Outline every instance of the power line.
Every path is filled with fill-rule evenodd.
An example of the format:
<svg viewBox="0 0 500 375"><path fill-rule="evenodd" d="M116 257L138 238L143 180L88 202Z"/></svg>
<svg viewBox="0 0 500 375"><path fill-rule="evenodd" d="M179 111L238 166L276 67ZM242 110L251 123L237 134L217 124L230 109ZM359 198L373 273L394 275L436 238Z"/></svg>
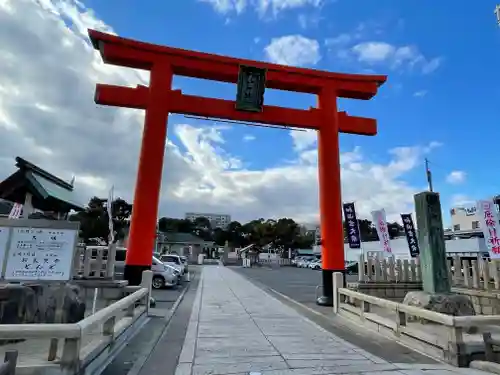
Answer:
<svg viewBox="0 0 500 375"><path fill-rule="evenodd" d="M184 117L189 118L201 120L205 120L218 122L234 124L238 124L246 126L253 126L270 128L274 128L278 129L287 130L301 131L305 132L306 130L304 129L286 126L274 125L267 125L255 123L246 122L233 120L223 120L216 118L197 116L188 115L184 115Z"/></svg>

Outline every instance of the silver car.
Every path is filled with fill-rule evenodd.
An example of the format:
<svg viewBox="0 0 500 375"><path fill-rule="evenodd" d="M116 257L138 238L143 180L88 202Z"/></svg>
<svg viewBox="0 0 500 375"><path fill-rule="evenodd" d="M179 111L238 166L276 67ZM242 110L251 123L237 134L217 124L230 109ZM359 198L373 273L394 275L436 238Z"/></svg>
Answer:
<svg viewBox="0 0 500 375"><path fill-rule="evenodd" d="M152 287L156 289L175 286L179 284L181 276L181 272L177 269L160 261L159 259L153 256L151 270L153 273L153 278ZM123 279L124 273L126 254L126 248L121 247L117 247L115 257L114 275L117 280ZM92 256L95 260L97 251L107 250L107 246L88 246L87 248L94 250Z"/></svg>
<svg viewBox="0 0 500 375"><path fill-rule="evenodd" d="M167 264L162 263L161 261L154 257L153 256L153 260L151 269L153 272L152 288L156 289L160 289L166 287L172 287L178 285L180 280L180 273L173 267Z"/></svg>
<svg viewBox="0 0 500 375"><path fill-rule="evenodd" d="M180 273L182 275L186 272L186 268L179 255L169 254L165 254L160 257L162 262L171 266L177 269Z"/></svg>

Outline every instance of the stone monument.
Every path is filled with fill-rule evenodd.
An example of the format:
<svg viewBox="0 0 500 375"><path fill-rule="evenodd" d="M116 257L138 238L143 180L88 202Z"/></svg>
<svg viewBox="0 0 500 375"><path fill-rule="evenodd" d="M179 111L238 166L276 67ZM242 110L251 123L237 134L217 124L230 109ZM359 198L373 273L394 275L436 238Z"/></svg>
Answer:
<svg viewBox="0 0 500 375"><path fill-rule="evenodd" d="M434 192L422 192L414 196L420 253L420 262L423 286L423 291L408 292L404 299L403 304L415 306L440 313L457 316L468 316L475 315L473 304L467 296L451 293L451 282L447 266L446 250L439 194Z"/></svg>

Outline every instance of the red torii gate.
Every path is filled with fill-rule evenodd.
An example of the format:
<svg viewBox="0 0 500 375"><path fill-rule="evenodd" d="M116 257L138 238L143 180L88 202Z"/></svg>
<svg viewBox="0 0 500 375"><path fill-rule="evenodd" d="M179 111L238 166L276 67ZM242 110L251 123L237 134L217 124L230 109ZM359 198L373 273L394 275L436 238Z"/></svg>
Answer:
<svg viewBox="0 0 500 375"><path fill-rule="evenodd" d="M162 171L167 131L167 122L169 113L183 114L318 130L318 157L319 173L323 279L323 296L318 299L319 304L332 305L332 272L345 272L343 227L342 222L339 147L339 132L364 135L376 135L377 128L375 119L355 117L337 111L337 97L367 100L372 98L386 80L386 76L342 74L266 63L197 52L140 42L89 29L89 36L95 49L99 50L104 63L150 71L150 87L140 86L133 88L100 84L96 86L95 103L104 105L142 109L146 111L126 260L125 277L131 285L139 285L143 270L150 268L155 240ZM237 109L237 102L226 100L186 95L179 90L171 90L173 75L178 75L225 82L237 83L245 66L265 72L265 80L261 85L268 88L315 94L318 98L318 107L305 110L262 105L254 112ZM246 84L251 86L254 78L250 77Z"/></svg>

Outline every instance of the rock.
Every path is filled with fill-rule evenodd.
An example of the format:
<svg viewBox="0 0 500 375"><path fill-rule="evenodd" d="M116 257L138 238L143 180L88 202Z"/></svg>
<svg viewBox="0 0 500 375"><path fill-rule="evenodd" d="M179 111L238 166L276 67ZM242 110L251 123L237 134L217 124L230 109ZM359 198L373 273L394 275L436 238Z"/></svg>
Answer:
<svg viewBox="0 0 500 375"><path fill-rule="evenodd" d="M65 284L63 292L64 296L62 323L75 323L85 318L85 311L86 307L84 297L81 292L81 290L77 285ZM47 323L51 323L55 322L55 318L57 306L61 291L61 286L53 286L46 287L43 294L39 300L39 305L41 308L45 301L45 307L42 311L43 321Z"/></svg>
<svg viewBox="0 0 500 375"><path fill-rule="evenodd" d="M61 292L61 286L57 285L52 285L48 286L39 284L6 284L0 287L0 324L50 323L54 322L57 302ZM74 323L84 318L85 308L85 302L79 287L67 283L64 287L63 322L68 323Z"/></svg>
<svg viewBox="0 0 500 375"><path fill-rule="evenodd" d="M403 301L403 304L409 305L448 315L457 316L474 316L476 315L474 307L471 300L466 296L452 293L440 294L433 294L422 291L412 291L407 293ZM408 321L419 321L424 324L432 322L413 316L407 316ZM466 333L474 333L478 329L472 328Z"/></svg>
<svg viewBox="0 0 500 375"><path fill-rule="evenodd" d="M0 288L0 324L11 324L36 323L36 310L37 312L36 296L35 292L30 288L17 284L8 284ZM14 343L24 341L23 339L15 339L11 340L0 340L0 345Z"/></svg>
<svg viewBox="0 0 500 375"><path fill-rule="evenodd" d="M19 284L7 284L0 288L0 305L1 307L0 324L13 324L36 323L37 301L36 294L33 289Z"/></svg>

